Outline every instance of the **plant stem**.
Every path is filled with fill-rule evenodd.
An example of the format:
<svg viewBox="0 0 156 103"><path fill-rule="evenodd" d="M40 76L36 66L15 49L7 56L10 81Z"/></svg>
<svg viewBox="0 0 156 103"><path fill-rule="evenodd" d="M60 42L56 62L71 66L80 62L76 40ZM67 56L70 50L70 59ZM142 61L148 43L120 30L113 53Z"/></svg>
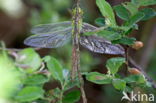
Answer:
<svg viewBox="0 0 156 103"><path fill-rule="evenodd" d="M64 103L61 101L63 100L63 96L65 85L66 87L66 82L62 83L61 84L61 88L60 99L60 103Z"/></svg>
<svg viewBox="0 0 156 103"><path fill-rule="evenodd" d="M87 100L86 95L84 89L84 82L82 77L81 72L82 71L78 70L78 75L80 83L80 90L82 95L83 103L87 103Z"/></svg>
<svg viewBox="0 0 156 103"><path fill-rule="evenodd" d="M129 47L127 45L125 48L125 52L126 64L126 70L125 74L127 77L128 73L129 63ZM131 97L130 93L127 93L128 96ZM132 103L129 101L127 101L127 103Z"/></svg>
<svg viewBox="0 0 156 103"><path fill-rule="evenodd" d="M129 51L129 47L127 45L125 48L125 52L126 64L126 73L124 74L128 75L129 62L129 53L128 53Z"/></svg>

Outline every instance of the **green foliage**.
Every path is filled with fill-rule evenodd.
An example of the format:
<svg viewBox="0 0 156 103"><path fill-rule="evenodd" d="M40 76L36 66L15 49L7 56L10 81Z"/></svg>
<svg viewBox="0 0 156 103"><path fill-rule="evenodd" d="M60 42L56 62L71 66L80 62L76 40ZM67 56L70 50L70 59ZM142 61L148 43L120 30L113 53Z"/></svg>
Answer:
<svg viewBox="0 0 156 103"><path fill-rule="evenodd" d="M47 82L49 81L48 78L43 75L39 74L37 75L32 75L28 76L24 82L25 85L42 85Z"/></svg>
<svg viewBox="0 0 156 103"><path fill-rule="evenodd" d="M123 90L122 91L126 88L126 82L124 80L118 79L113 79L112 83L115 88L119 90Z"/></svg>
<svg viewBox="0 0 156 103"><path fill-rule="evenodd" d="M150 19L155 16L156 16L156 13L154 9L150 8L144 8L139 11L143 13L144 13L145 16L141 19L143 20L147 20Z"/></svg>
<svg viewBox="0 0 156 103"><path fill-rule="evenodd" d="M136 83L134 82L139 83L145 83L146 80L145 79L143 75L131 75L123 79L127 82L130 83Z"/></svg>
<svg viewBox="0 0 156 103"><path fill-rule="evenodd" d="M63 82L63 74L62 70L63 72L63 67L62 66L56 59L52 57L48 62L47 60L47 66L49 70L50 71L53 78L60 81L61 82Z"/></svg>
<svg viewBox="0 0 156 103"><path fill-rule="evenodd" d="M80 93L81 95L80 91L76 90L75 91L71 91L66 94L65 95L63 99L63 103L76 103L80 98Z"/></svg>
<svg viewBox="0 0 156 103"><path fill-rule="evenodd" d="M134 26L134 24L135 24L141 20L143 19L144 15L144 13L140 12L137 13L133 16L131 17L129 21L126 22L124 26L126 26L130 27L130 28Z"/></svg>
<svg viewBox="0 0 156 103"><path fill-rule="evenodd" d="M47 1L39 0L33 0L31 1L34 5L35 4L39 6L39 10L35 8L32 8L31 13L30 23L33 25L44 23L55 22L61 20L66 20L67 17L64 15L62 14L66 13L63 11L67 11L67 6L68 8L70 4L70 0L45 0Z"/></svg>
<svg viewBox="0 0 156 103"><path fill-rule="evenodd" d="M103 18L98 18L95 20L95 24L99 26L105 26L105 19Z"/></svg>
<svg viewBox="0 0 156 103"><path fill-rule="evenodd" d="M156 4L156 0L131 0L132 3L139 6L144 6L155 5Z"/></svg>
<svg viewBox="0 0 156 103"><path fill-rule="evenodd" d="M79 101L81 95L80 91L74 89L75 87L80 88L79 78L77 77L72 81L70 77L70 73L69 69L64 69L68 66L72 64L65 62L60 61L60 55L55 55L54 57L48 56L41 58L35 50L31 48L27 48L16 52L12 51L15 55L15 59L10 57L5 50L0 53L0 73L1 77L0 86L0 99L3 98L12 102L10 103L17 102L24 103L29 102L48 103L52 102L61 103L74 103ZM104 18L99 18L95 20L96 24L101 27L99 30L92 32L87 32L83 35L91 35L95 34L108 40L115 44L121 44L125 46L129 46L133 45L136 39L132 37L127 37L134 29L138 29L137 23L142 20L146 20L150 19L156 15L155 10L151 8L146 8L140 9L141 6L145 6L152 5L156 4L156 0L131 0L131 2L125 2L121 4L117 5L112 8L110 4L104 0L96 0L96 3L100 10ZM126 62L125 58L121 57L111 58L107 60L106 65L108 71L107 74L100 73L96 72L90 72L91 67L95 64L99 62L86 53L82 53L81 59L82 59L83 70L89 73L83 73L87 80L93 83L101 85L108 84L112 84L115 89L122 91L132 91L133 87L140 86L144 85L145 87L149 85L145 78L142 74L138 75L122 75L118 74L119 70ZM58 4L62 8L70 4L64 0L53 0L51 4L51 0L44 1L42 0L33 0L34 3L38 3L43 5L39 16L37 11L35 9L32 13L35 18L40 16L40 20L32 21L32 24L39 23L44 23L49 21L49 20L53 21L57 21L60 16L63 21L65 18L58 14L57 10L63 12L62 9L58 10ZM43 88L45 84L55 80L60 84L58 86L52 89L45 91ZM117 16L123 20L123 24L121 26L117 25L115 18L114 11ZM71 48L61 48L56 52L65 51L65 55L71 56L71 52L66 54L66 49L68 53ZM63 53L63 59L68 59L70 58L65 58ZM66 64L65 67L62 63Z"/></svg>
<svg viewBox="0 0 156 103"><path fill-rule="evenodd" d="M113 31L106 30L102 30L96 33L97 35L102 37L108 40L113 41L111 40L116 40L121 38L121 34L117 32Z"/></svg>
<svg viewBox="0 0 156 103"><path fill-rule="evenodd" d="M122 38L117 40L113 40L112 43L117 44L132 45L133 45L136 40L136 39L132 37L130 38L126 37L122 37Z"/></svg>
<svg viewBox="0 0 156 103"><path fill-rule="evenodd" d="M76 86L79 88L79 79L75 78L74 82L72 82L70 77L70 73L68 69L63 69L63 68L59 61L53 57L49 56L45 56L44 58L40 58L40 56L33 50L35 49L27 48L29 49L24 49L16 53L16 59L11 61L7 55L8 54L4 51L2 56L0 53L0 73L2 78L6 78L1 80L0 86L0 90L5 92L0 93L0 97L6 99L10 98L14 99L12 101L23 103L27 102L44 101L44 103L48 103L53 100L54 100L60 103L72 103L77 102L80 98L80 92L77 90L70 90L72 88ZM60 84L61 88L55 87L57 88L52 89L49 91L45 91L43 88L44 85L54 79L58 81ZM48 70L50 70L45 72L45 64L47 64L48 69ZM16 62L17 66L13 64L13 61ZM31 72L27 70L24 69L32 69ZM71 92L66 93L69 89L70 91ZM48 92L53 91L53 94ZM25 65L27 66L22 66Z"/></svg>
<svg viewBox="0 0 156 103"><path fill-rule="evenodd" d="M17 87L20 83L19 78L21 78L20 71L18 71L18 67L17 69L13 62L10 58L6 53L5 51L1 52L0 50L0 78L1 76L0 85L0 100L2 99L6 100L10 98L14 92L15 91L17 90Z"/></svg>
<svg viewBox="0 0 156 103"><path fill-rule="evenodd" d="M130 16L130 14L128 10L122 5L116 5L118 6L114 6L114 9L118 17L119 17L124 20L127 20L125 21L129 20Z"/></svg>
<svg viewBox="0 0 156 103"><path fill-rule="evenodd" d="M131 16L134 16L138 11L138 9L137 5L130 2L126 2L122 4L131 14Z"/></svg>
<svg viewBox="0 0 156 103"><path fill-rule="evenodd" d="M44 90L42 88L35 86L28 86L24 88L17 94L18 95L14 98L18 101L21 102L28 102L33 101L40 98L43 98Z"/></svg>
<svg viewBox="0 0 156 103"><path fill-rule="evenodd" d="M105 75L97 72L93 72L86 74L86 78L87 80L97 84L110 84L112 79L109 75Z"/></svg>
<svg viewBox="0 0 156 103"><path fill-rule="evenodd" d="M97 4L102 14L105 18L106 20L105 21L107 25L110 25L115 26L116 24L116 22L113 10L109 3L104 0L96 0L96 4Z"/></svg>
<svg viewBox="0 0 156 103"><path fill-rule="evenodd" d="M63 69L62 65L59 62L59 61L52 57L47 56L43 59L46 61L47 65L48 68L51 74L51 75L54 79L59 81L61 85L61 91L59 88L55 88L54 91L54 95L53 93L54 99L59 99L61 103L63 102L64 103L68 102L69 103L73 103L79 100L80 99L80 95L79 91L72 91L67 94L64 95L64 91L65 92L72 88L76 86L79 87L79 81L77 77L74 81L73 83L70 78L69 71L68 69Z"/></svg>
<svg viewBox="0 0 156 103"><path fill-rule="evenodd" d="M112 58L108 60L107 59L106 66L108 70L109 70L110 74L116 74L121 66L122 66L123 63L125 63L125 58L118 57L116 58Z"/></svg>
<svg viewBox="0 0 156 103"><path fill-rule="evenodd" d="M26 69L27 67L26 71L31 72L33 72L37 70L37 68L38 70L41 65L41 59L39 55L33 50L35 49L29 48L23 50L19 52L18 53L18 57L16 58L16 62L20 65L25 67Z"/></svg>
<svg viewBox="0 0 156 103"><path fill-rule="evenodd" d="M140 16L141 18L141 16L140 12L144 14L144 18L143 16L142 20L147 20L155 16L155 10L154 10L151 8L144 8L140 10L139 9L140 6L145 6L152 5L156 4L156 1L154 0L131 0L131 2L126 2L121 4L123 5L118 5L114 7L114 9L117 15L118 16L122 19L127 21L128 20L129 20L131 16L131 20L132 18L134 19L129 21L133 22L132 21L135 23L134 21L136 21L136 23L140 20L138 20L134 20L138 18L139 19ZM129 13L130 11L130 15Z"/></svg>
<svg viewBox="0 0 156 103"><path fill-rule="evenodd" d="M64 86L64 90L68 90L74 88L76 86L76 87L80 87L79 80L77 77L74 81L71 82L71 78L68 76L67 80L66 80L66 85ZM68 74L69 75L69 74Z"/></svg>
<svg viewBox="0 0 156 103"><path fill-rule="evenodd" d="M137 24L138 22L143 20L147 20L155 16L156 15L155 10L151 8L148 8L138 9L142 6L152 5L155 4L155 1L151 0L152 1L141 1L141 2L137 0L133 0L130 2L125 2L121 4L114 6L113 8L116 13L117 16L124 20L124 22L121 26L115 25L117 24L113 22L117 21L115 19L114 13L111 6L104 0L96 0L97 5L99 8L102 14L105 18L106 19L99 18L95 20L95 23L98 25L103 27L105 29L100 29L96 31L93 31L85 32L84 35L92 35L96 34L99 36L111 41L112 43L117 44L121 44L126 45L128 46L133 45L136 40L135 38L131 37L127 37L133 30L134 29L138 29L138 25ZM111 24L108 23L108 21L110 21L112 20Z"/></svg>

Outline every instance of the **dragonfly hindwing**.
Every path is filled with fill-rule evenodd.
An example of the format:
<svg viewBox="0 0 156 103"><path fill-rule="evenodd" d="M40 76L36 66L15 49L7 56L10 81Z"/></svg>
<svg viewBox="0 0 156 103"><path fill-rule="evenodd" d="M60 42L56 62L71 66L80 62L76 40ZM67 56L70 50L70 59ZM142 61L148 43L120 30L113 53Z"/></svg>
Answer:
<svg viewBox="0 0 156 103"><path fill-rule="evenodd" d="M110 44L112 43L102 38L94 36L82 36L80 40L80 44L84 47L88 49L93 52L98 53L105 54L120 55L124 54L124 49L119 45Z"/></svg>

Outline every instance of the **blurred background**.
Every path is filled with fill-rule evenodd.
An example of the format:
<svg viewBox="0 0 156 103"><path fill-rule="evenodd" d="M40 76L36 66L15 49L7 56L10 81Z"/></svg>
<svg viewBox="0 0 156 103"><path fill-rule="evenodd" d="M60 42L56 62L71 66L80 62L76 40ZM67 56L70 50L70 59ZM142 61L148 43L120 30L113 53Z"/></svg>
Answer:
<svg viewBox="0 0 156 103"><path fill-rule="evenodd" d="M23 43L25 38L31 35L30 32L31 27L38 24L42 24L58 22L71 20L72 16L72 11L74 0L0 0L0 41L4 41L7 48L19 48L17 49L28 48ZM149 20L139 23L139 30L133 32L131 35L144 43L144 47L138 51L131 50L130 53L131 57L149 74L149 76L156 80L156 23L156 17ZM87 95L88 103L120 103L121 101L122 94L113 88L112 86L108 85L103 86L94 84L86 81L85 86L85 90ZM81 70L86 72L91 71L98 71L102 73L106 73L105 61L109 58L113 56L92 53L81 47ZM71 43L63 47L55 49L42 49L37 52L42 56L49 54L59 59L65 68L70 68L71 64ZM81 0L81 6L84 11L83 20L91 24L95 25L94 20L99 17L102 17L95 3L95 0ZM127 0L107 0L111 5L115 5L119 4L124 1L124 2ZM119 25L123 22L117 17L117 19ZM156 8L156 6L151 6L152 8Z"/></svg>

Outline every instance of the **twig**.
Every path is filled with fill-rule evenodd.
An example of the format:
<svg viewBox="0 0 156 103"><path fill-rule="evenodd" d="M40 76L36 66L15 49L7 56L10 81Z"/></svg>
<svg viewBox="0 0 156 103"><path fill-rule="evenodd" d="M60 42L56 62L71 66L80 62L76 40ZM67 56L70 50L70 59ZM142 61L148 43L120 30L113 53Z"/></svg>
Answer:
<svg viewBox="0 0 156 103"><path fill-rule="evenodd" d="M125 56L126 60L127 71L126 69L127 72L129 66L133 67L137 69L144 75L148 82L150 82L153 88L156 89L156 84L152 78L147 75L147 74L142 67L141 67L137 64L136 63L132 58L129 58L128 53L128 51L129 47L125 47L125 55L122 56ZM126 73L126 75L127 75L127 74Z"/></svg>
<svg viewBox="0 0 156 103"><path fill-rule="evenodd" d="M84 81L82 77L81 72L82 71L78 70L78 75L80 82L80 88L82 95L83 103L87 103L87 100L86 95L84 89Z"/></svg>
<svg viewBox="0 0 156 103"><path fill-rule="evenodd" d="M128 74L129 62L128 64L129 56L129 47L127 45L125 48L125 52L126 64L126 74L125 72L126 76Z"/></svg>
<svg viewBox="0 0 156 103"><path fill-rule="evenodd" d="M156 84L152 78L148 76L146 72L145 72L143 68L142 68L138 65L137 65L133 59L129 58L129 63L131 66L136 68L143 73L143 74L147 80L149 82L150 82L153 88L156 89Z"/></svg>
<svg viewBox="0 0 156 103"><path fill-rule="evenodd" d="M127 68L126 73L128 70L129 65L130 66L136 68L137 69L144 75L148 82L150 82L153 88L156 89L156 84L152 78L148 76L146 72L145 72L143 68L142 68L137 64L136 63L132 58L129 58L128 53L128 51L129 47L125 47L125 55L124 55L126 59L126 64ZM127 73L126 74L127 76Z"/></svg>

